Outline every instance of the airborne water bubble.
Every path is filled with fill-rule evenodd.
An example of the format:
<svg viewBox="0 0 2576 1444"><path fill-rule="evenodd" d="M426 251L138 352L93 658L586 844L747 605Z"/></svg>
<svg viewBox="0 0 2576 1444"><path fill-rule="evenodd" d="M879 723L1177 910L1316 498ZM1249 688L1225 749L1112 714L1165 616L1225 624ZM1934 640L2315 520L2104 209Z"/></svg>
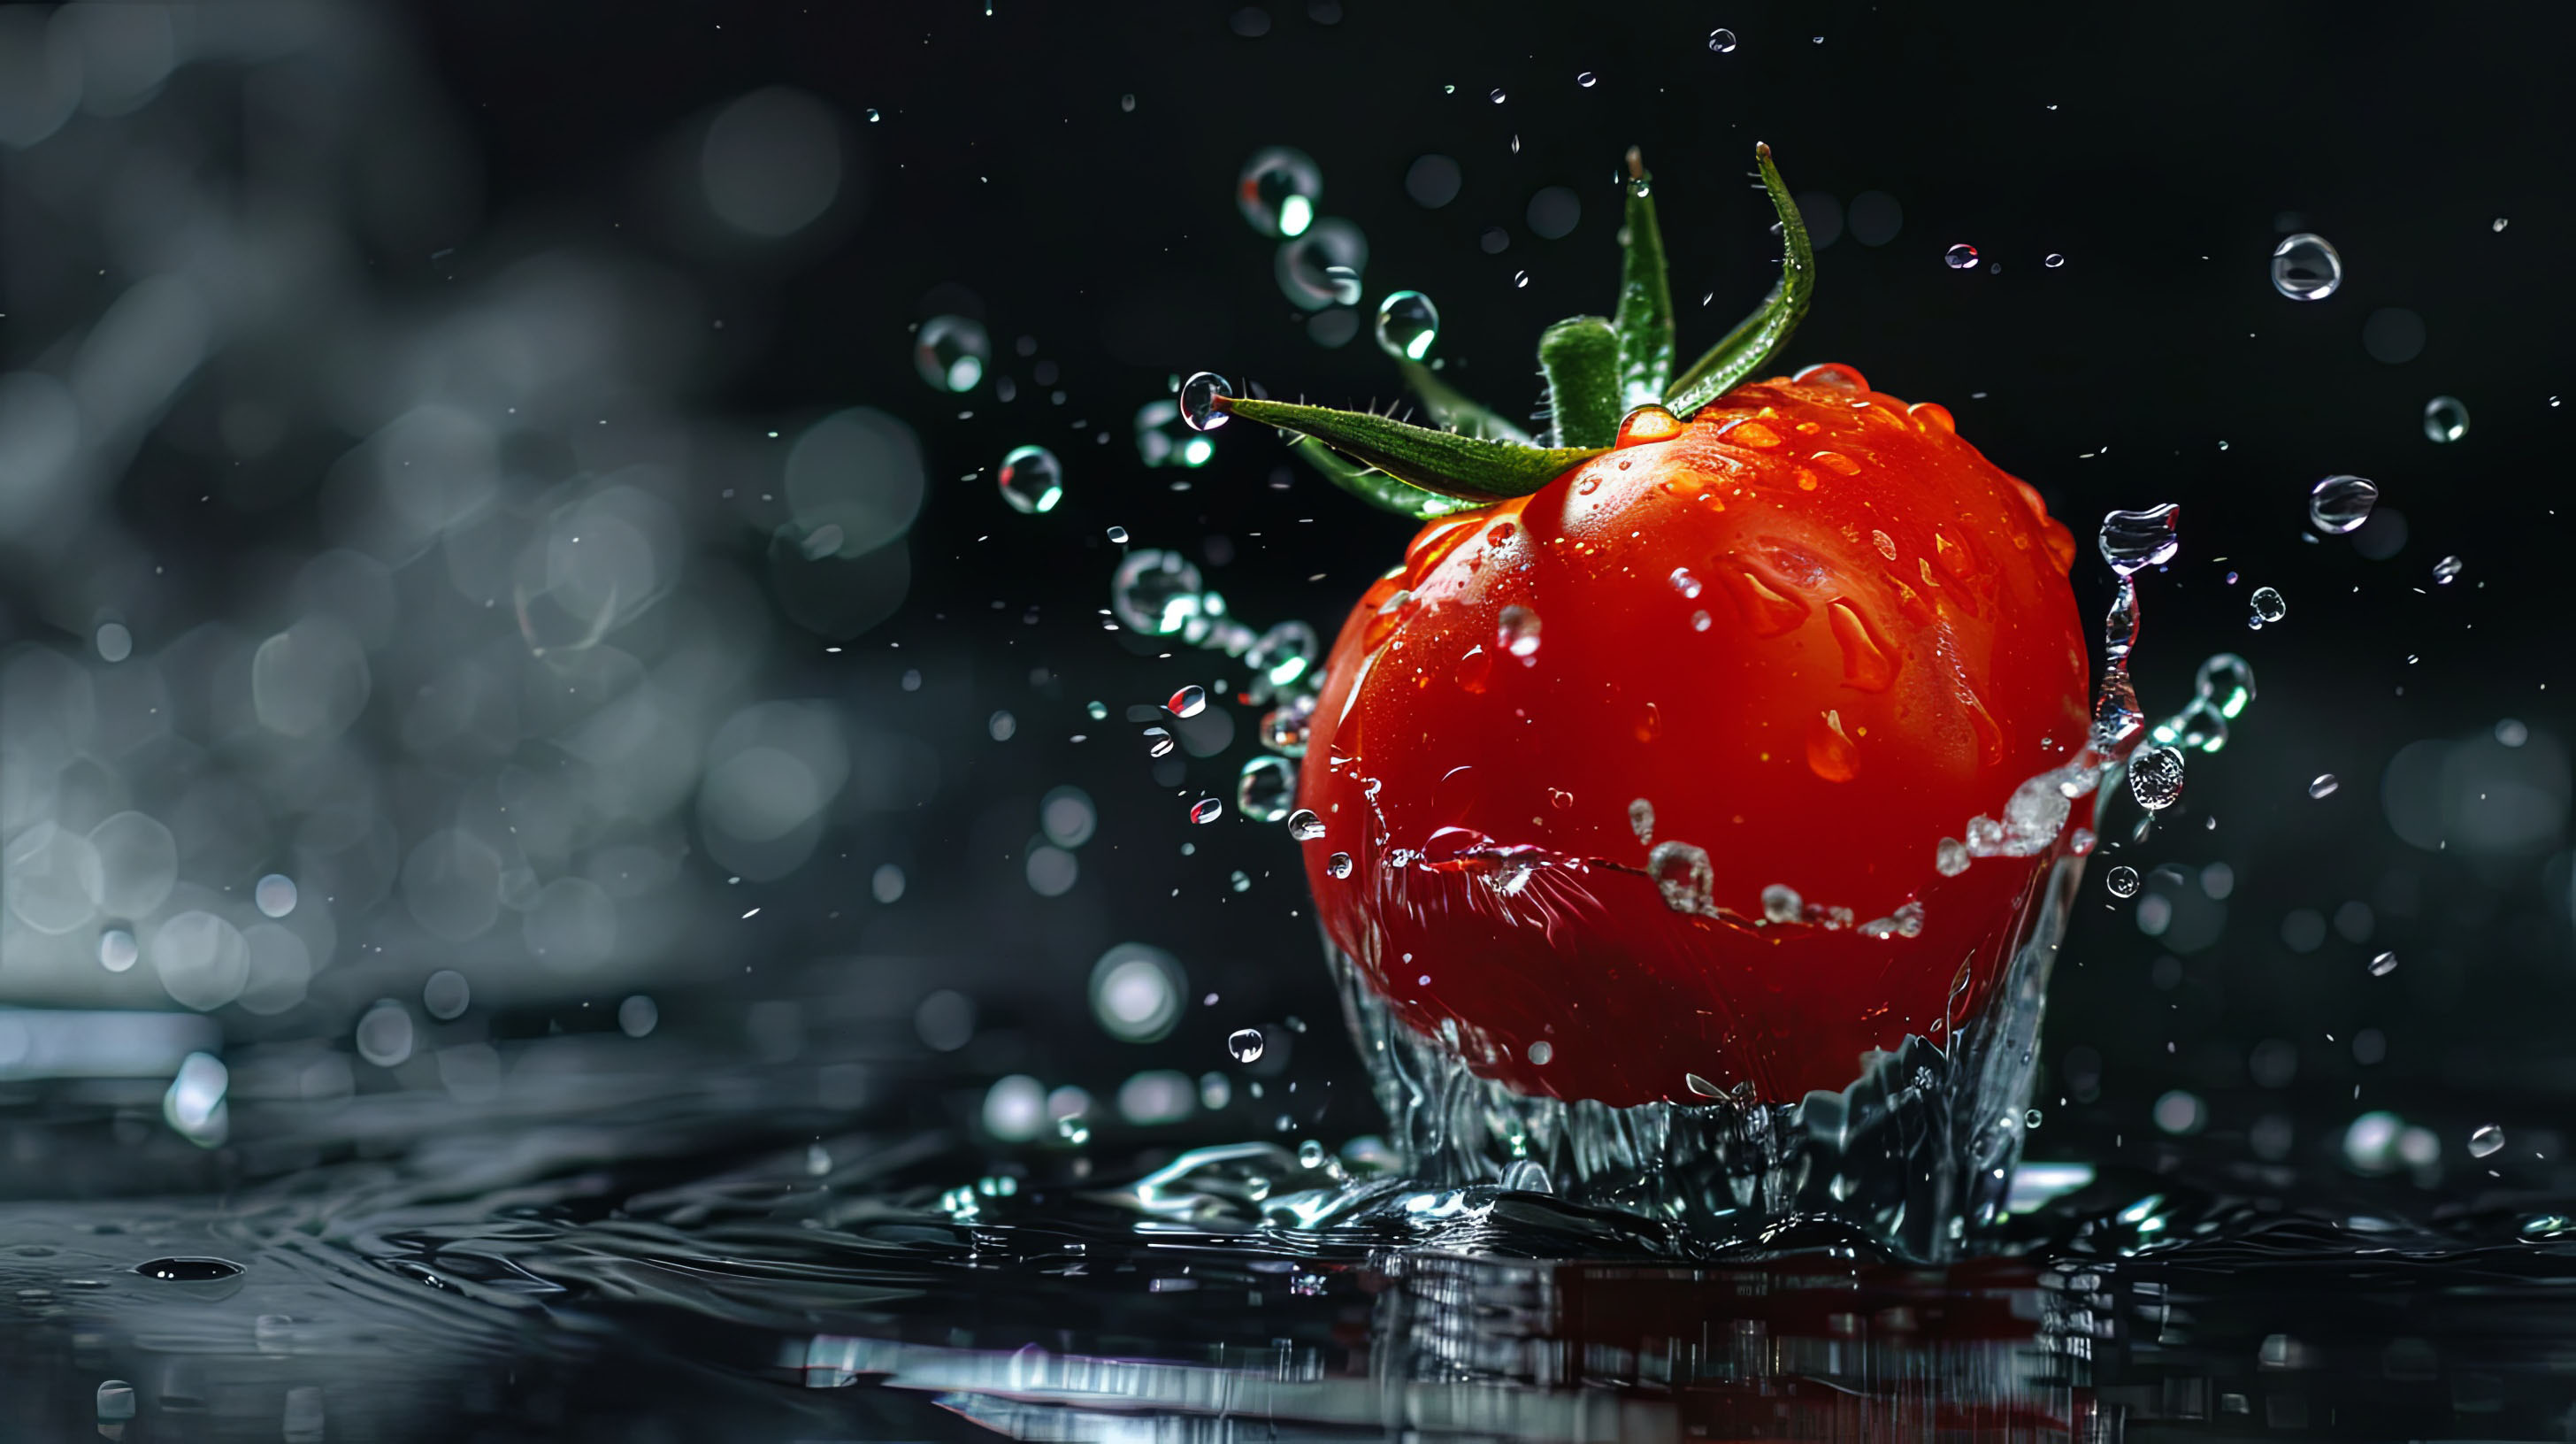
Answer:
<svg viewBox="0 0 2576 1444"><path fill-rule="evenodd" d="M2293 300L2316 301L2332 296L2342 281L2342 261L2336 248L2321 236L2304 232L2285 237L2273 251L2270 266L2271 282L2279 293Z"/></svg>
<svg viewBox="0 0 2576 1444"><path fill-rule="evenodd" d="M2422 417L2423 430L2428 440L2441 445L2462 440L2469 429L2469 414L2464 404L2455 397L2445 395L2436 397L2426 403Z"/></svg>
<svg viewBox="0 0 2576 1444"><path fill-rule="evenodd" d="M2369 965L2369 971L2372 976L2384 976L2394 971L2400 961L2394 951L2383 951L2374 956Z"/></svg>
<svg viewBox="0 0 2576 1444"><path fill-rule="evenodd" d="M1063 492L1061 463L1051 451L1042 446L1024 445L1007 453L996 475L998 488L1003 498L1014 510L1023 514L1041 514L1052 510L1061 500Z"/></svg>
<svg viewBox="0 0 2576 1444"><path fill-rule="evenodd" d="M2179 507L2171 502L2136 511L2116 510L2107 514L2098 533L2098 546L2103 557L2117 575L2128 578L2147 568L2170 562L2178 550Z"/></svg>
<svg viewBox="0 0 2576 1444"><path fill-rule="evenodd" d="M1292 147L1274 146L1255 152L1242 169L1237 184L1237 206L1255 230L1266 236L1290 240L1304 233L1313 222L1322 185L1321 170L1309 155Z"/></svg>
<svg viewBox="0 0 2576 1444"><path fill-rule="evenodd" d="M1223 805L1220 799L1210 797L1204 798L1193 804L1189 812L1189 820L1194 824L1204 825L1215 822L1222 815Z"/></svg>
<svg viewBox="0 0 2576 1444"><path fill-rule="evenodd" d="M2323 799L2335 793L2339 787L2339 781L2334 774L2327 773L2318 775L2307 787L2307 795L2313 799Z"/></svg>
<svg viewBox="0 0 2576 1444"><path fill-rule="evenodd" d="M915 336L914 359L918 374L935 389L958 394L971 390L982 380L990 354L989 340L983 325L968 318L943 314L922 323Z"/></svg>
<svg viewBox="0 0 2576 1444"><path fill-rule="evenodd" d="M1290 813L1297 785L1297 768L1284 757L1265 755L1250 759L1243 766L1238 778L1237 799L1239 810L1253 822L1270 823L1280 821Z"/></svg>
<svg viewBox="0 0 2576 1444"><path fill-rule="evenodd" d="M1146 636L1169 636L1183 631L1204 609L1203 585L1199 571L1177 552L1148 549L1130 553L1122 562L1112 580L1112 608L1118 622Z"/></svg>
<svg viewBox="0 0 2576 1444"><path fill-rule="evenodd" d="M2139 749L2129 762L2128 779L2133 798L2149 812L2157 812L2172 806L2180 797L2184 782L2184 761L2180 752L2171 747L2152 746Z"/></svg>
<svg viewBox="0 0 2576 1444"><path fill-rule="evenodd" d="M1197 684L1187 684L1175 691L1164 704L1166 711L1178 718L1194 717L1204 711L1207 704L1206 690Z"/></svg>
<svg viewBox="0 0 2576 1444"><path fill-rule="evenodd" d="M2505 1145L2505 1137L2501 1128L2493 1124L2479 1126L2472 1134L2466 1147L2473 1157L2486 1158L2498 1153Z"/></svg>
<svg viewBox="0 0 2576 1444"><path fill-rule="evenodd" d="M2105 877L2106 886L2114 895L2125 898L2134 896L2139 890L2141 881L2138 873L2132 866L2120 865L2110 869Z"/></svg>
<svg viewBox="0 0 2576 1444"><path fill-rule="evenodd" d="M1350 266L1334 264L1324 267L1323 276L1334 304L1346 306L1356 305L1363 296L1363 281L1358 271ZM1343 331L1341 339L1347 339L1347 331Z"/></svg>
<svg viewBox="0 0 2576 1444"><path fill-rule="evenodd" d="M1228 1051L1237 1062L1247 1064L1258 1061L1265 1051L1265 1037L1259 1030L1254 1028L1245 1028L1232 1032L1227 1041Z"/></svg>
<svg viewBox="0 0 2576 1444"><path fill-rule="evenodd" d="M2256 628L2281 621L2286 616L2286 602L2276 589L2266 586L2255 589L2250 598L2251 622Z"/></svg>
<svg viewBox="0 0 2576 1444"><path fill-rule="evenodd" d="M2445 556L2436 562L2432 570L2432 577L2438 585L2447 585L2457 579L2464 569L2464 565L2458 556Z"/></svg>
<svg viewBox="0 0 2576 1444"><path fill-rule="evenodd" d="M1708 50L1717 53L1730 53L1736 49L1738 42L1735 33L1730 29L1721 28L1712 31L1708 38Z"/></svg>
<svg viewBox="0 0 2576 1444"><path fill-rule="evenodd" d="M1953 244L1945 253L1944 259L1949 268L1956 270L1972 269L1977 263L1980 256L1973 245L1965 243Z"/></svg>
<svg viewBox="0 0 2576 1444"><path fill-rule="evenodd" d="M2347 534L2357 529L2367 520L2378 497L2378 487L2367 479L2350 475L2334 475L2321 479L2312 489L2309 504L2310 521L2319 531L2336 535Z"/></svg>
<svg viewBox="0 0 2576 1444"><path fill-rule="evenodd" d="M1396 359L1419 361L1426 357L1437 341L1440 319L1436 305L1422 291L1405 290L1392 293L1381 302L1375 322L1375 337L1380 348Z"/></svg>
<svg viewBox="0 0 2576 1444"><path fill-rule="evenodd" d="M1293 840L1303 842L1319 840L1325 836L1326 826L1320 817L1311 810L1299 809L1287 818L1287 830Z"/></svg>
<svg viewBox="0 0 2576 1444"><path fill-rule="evenodd" d="M1149 757L1160 758L1168 755L1173 751L1176 744L1169 731L1160 727L1147 727L1142 734L1148 746Z"/></svg>

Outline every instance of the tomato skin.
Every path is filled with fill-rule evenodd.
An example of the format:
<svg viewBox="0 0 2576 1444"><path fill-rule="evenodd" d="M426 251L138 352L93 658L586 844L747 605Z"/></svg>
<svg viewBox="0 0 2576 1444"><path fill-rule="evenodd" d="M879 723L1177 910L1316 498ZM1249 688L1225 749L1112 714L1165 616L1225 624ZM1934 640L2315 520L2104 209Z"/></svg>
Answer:
<svg viewBox="0 0 2576 1444"><path fill-rule="evenodd" d="M1317 702L1298 798L1327 828L1302 848L1325 931L1413 1029L1452 1041L1471 1069L1520 1092L1621 1105L1698 1100L1685 1075L1775 1103L1852 1082L1863 1054L1918 1034L1938 1041L1979 1008L2022 936L2049 856L1983 857L1945 876L1935 850L2084 743L2088 662L2066 573L2076 546L2036 496L1955 435L1947 412L1869 391L1858 373L1837 365L1737 388L1667 439L1610 450L1527 497L1425 525L1400 568L1368 589L1337 636ZM1631 803L1652 808L1651 839L1705 850L1711 884L1705 912L1668 906ZM1778 883L1810 905L1800 921L1764 923L1765 889ZM1915 935L1867 935L1909 903L1921 906ZM2080 800L2067 830L2091 820Z"/></svg>

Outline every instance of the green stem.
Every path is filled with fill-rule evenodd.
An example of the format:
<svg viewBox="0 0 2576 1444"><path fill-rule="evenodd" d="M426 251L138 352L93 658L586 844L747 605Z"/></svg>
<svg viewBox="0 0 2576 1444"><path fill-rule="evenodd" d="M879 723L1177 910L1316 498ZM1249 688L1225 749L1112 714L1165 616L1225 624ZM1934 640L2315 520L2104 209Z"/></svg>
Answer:
<svg viewBox="0 0 2576 1444"><path fill-rule="evenodd" d="M1666 257L1651 191L1651 178L1643 167L1640 151L1632 146L1626 157L1628 176L1621 284L1615 322L1618 334L1622 411L1661 402L1669 384L1676 352L1675 325Z"/></svg>
<svg viewBox="0 0 2576 1444"><path fill-rule="evenodd" d="M1530 494L1606 448L1539 448L1415 426L1372 414L1244 397L1226 397L1215 404L1228 415L1315 439L1349 458L1421 490L1477 504Z"/></svg>
<svg viewBox="0 0 2576 1444"><path fill-rule="evenodd" d="M1772 160L1768 144L1757 144L1756 155L1763 183L1780 218L1784 249L1782 277L1760 308L1717 343L1672 386L1668 408L1685 420L1770 362L1805 315L1813 298L1814 260L1804 223Z"/></svg>
<svg viewBox="0 0 2576 1444"><path fill-rule="evenodd" d="M1537 352L1547 384L1549 405L1555 437L1561 445L1606 448L1614 442L1623 409L1619 379L1621 338L1610 323L1598 317L1576 317L1554 324L1543 334Z"/></svg>

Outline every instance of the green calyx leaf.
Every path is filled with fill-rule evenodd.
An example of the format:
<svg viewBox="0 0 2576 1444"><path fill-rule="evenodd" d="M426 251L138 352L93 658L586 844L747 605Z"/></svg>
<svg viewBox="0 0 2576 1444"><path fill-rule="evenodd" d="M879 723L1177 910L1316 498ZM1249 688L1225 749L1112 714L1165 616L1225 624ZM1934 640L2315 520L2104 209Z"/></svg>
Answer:
<svg viewBox="0 0 2576 1444"><path fill-rule="evenodd" d="M1312 436L1299 436L1293 447L1310 465L1342 489L1380 509L1419 520L1427 520L1488 504L1480 501L1457 498L1413 486L1371 466L1351 460Z"/></svg>
<svg viewBox="0 0 2576 1444"><path fill-rule="evenodd" d="M1576 317L1554 324L1543 335L1537 349L1557 441L1563 445L1604 448L1614 443L1623 408L1619 378L1623 340L1611 323L1597 317Z"/></svg>
<svg viewBox="0 0 2576 1444"><path fill-rule="evenodd" d="M1398 364L1414 392L1421 397L1433 417L1444 427L1478 438L1532 445L1532 438L1523 428L1459 392L1423 362L1405 357Z"/></svg>
<svg viewBox="0 0 2576 1444"><path fill-rule="evenodd" d="M1757 162L1763 184L1779 217L1784 249L1782 277L1763 304L1701 357L1672 387L1666 405L1677 416L1686 420L1771 361L1805 315L1813 298L1814 260L1808 235L1795 205L1771 157L1768 144L1756 144Z"/></svg>
<svg viewBox="0 0 2576 1444"><path fill-rule="evenodd" d="M1327 475L1374 503L1415 516L1436 515L1461 508L1445 504L1451 500L1472 506L1534 493L1565 471L1600 453L1605 447L1539 447L1420 427L1369 413L1241 397L1219 399L1217 406L1229 415L1313 439L1349 460L1426 494L1421 503L1374 482L1329 469Z"/></svg>
<svg viewBox="0 0 2576 1444"><path fill-rule="evenodd" d="M1644 168L1640 151L1632 146L1626 157L1628 176L1620 290L1616 310L1621 413L1636 407L1662 403L1671 376L1676 350L1675 325L1666 258L1652 195L1651 177Z"/></svg>

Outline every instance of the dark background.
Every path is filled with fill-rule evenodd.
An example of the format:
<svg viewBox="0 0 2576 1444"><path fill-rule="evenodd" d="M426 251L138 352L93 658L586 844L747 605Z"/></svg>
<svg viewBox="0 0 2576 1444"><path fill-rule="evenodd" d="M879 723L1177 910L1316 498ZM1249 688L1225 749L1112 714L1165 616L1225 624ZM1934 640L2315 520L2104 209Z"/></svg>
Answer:
<svg viewBox="0 0 2576 1444"><path fill-rule="evenodd" d="M1231 792L1257 713L1238 708L1232 745L1157 777L1125 709L1225 674L1223 660L1102 631L1116 526L1194 557L1242 618L1333 625L1407 535L1236 428L1203 470L1146 469L1131 443L1135 410L1202 367L1346 405L1396 393L1363 321L1389 289L1421 288L1441 305L1450 374L1508 413L1535 402L1530 346L1546 322L1611 303L1619 155L1636 143L1652 164L1692 353L1763 294L1776 256L1748 161L1763 139L1801 196L1893 196L1903 223L1877 246L1845 233L1820 250L1818 304L1785 360L1849 362L1888 392L1950 406L1967 436L2085 536L2105 509L2181 503L2183 555L2144 585L2139 688L2151 716L2179 709L2206 654L2243 653L2261 694L2157 836L2098 861L2054 988L2036 1156L2158 1158L2195 1131L2200 1157L2393 1170L2387 1145L2346 1149L2355 1115L2392 1109L2435 1145L2403 1175L2428 1188L2465 1174L2472 1128L2505 1124L2509 1183L2563 1182L2549 1121L2575 1093L2563 571L2571 150L2562 20L2539 6L2445 12L2320 5L2119 12L2123 7L1198 5L444 3L385 13L374 34L441 137L435 166L382 151L337 183L435 195L359 232L367 285L389 310L434 307L550 246L610 247L676 281L697 335L667 392L750 433L864 403L916 429L930 482L883 621L828 639L773 611L756 672L762 695L828 700L869 746L929 755L897 800L839 808L811 862L779 879L728 885L692 854L706 918L761 914L657 964L666 1015L729 1030L748 995L787 975L844 996L838 1016L902 1020L934 988L968 995L978 1024L923 1115L970 1116L993 1076L1021 1072L1107 1096L1138 1067L1231 1071L1224 1036L1266 1024L1268 1079L1298 1081L1298 1129L1337 1138L1369 1128L1284 835L1237 819L1189 827L1189 801ZM778 84L818 97L842 125L844 182L826 219L769 247L714 245L671 216L668 160L733 99ZM239 559L327 529L305 499L246 509L179 505L214 462L148 443L114 486L121 523L171 569L158 603L170 619L258 609ZM1323 170L1322 213L1359 224L1371 243L1359 339L1321 345L1232 202L1236 171L1262 145L1301 147ZM1167 949L1186 969L1190 1007L1166 1041L1117 1044L1092 1025L1084 988L1095 957L1128 940ZM226 1026L339 1039L367 1001L438 964L416 939L280 1018ZM943 311L978 315L994 336L993 372L968 396L942 396L914 372L909 327ZM1070 783L1099 809L1071 891L1040 898L1023 871L1041 795ZM39 366L79 301L20 263L0 330L0 366ZM496 978L526 1028L604 1017L632 983L614 969L580 979ZM693 556L762 579L778 519L741 507L691 512ZM2330 300L2293 303L2268 283L2270 249L2298 229L2330 237L2348 269ZM2307 488L2338 471L2378 481L2382 517L2351 539L2305 535ZM1005 508L989 469L1031 440L1063 456L1066 500L1040 517ZM81 639L21 572L0 639L77 651ZM2421 351L2392 364L2364 346L2365 324L2391 307L2421 318ZM1436 210L1407 197L1406 170L1425 153L1456 160L1464 188ZM316 475L365 432L315 417L285 452ZM1237 1136L1273 1123L1240 1093L1170 1138ZM1536 235L1525 208L1547 186L1573 187L1582 217L1561 239ZM2420 419L2436 394L2467 404L2469 434L2437 446ZM2098 876L2113 861L2152 873L2143 901L2112 898ZM2247 593L2279 588L2288 618L2250 632ZM2089 551L2075 571L2088 618L2108 593ZM869 896L888 861L910 880L895 904ZM18 244L58 223L15 215Z"/></svg>

